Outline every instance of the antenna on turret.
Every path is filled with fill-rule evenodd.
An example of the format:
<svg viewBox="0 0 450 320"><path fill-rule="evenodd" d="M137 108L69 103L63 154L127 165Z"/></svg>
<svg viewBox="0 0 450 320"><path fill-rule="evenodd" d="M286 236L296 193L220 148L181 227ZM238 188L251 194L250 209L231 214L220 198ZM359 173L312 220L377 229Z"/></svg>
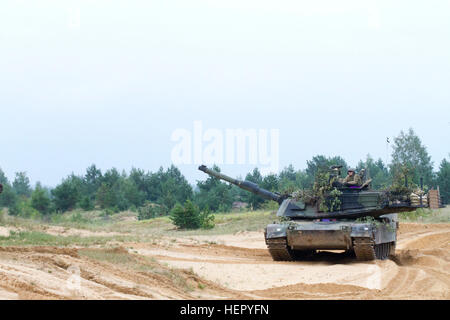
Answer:
<svg viewBox="0 0 450 320"><path fill-rule="evenodd" d="M389 143L390 145L389 137L387 137L386 140L386 168L388 165L388 158L389 150L388 152L389 148Z"/></svg>

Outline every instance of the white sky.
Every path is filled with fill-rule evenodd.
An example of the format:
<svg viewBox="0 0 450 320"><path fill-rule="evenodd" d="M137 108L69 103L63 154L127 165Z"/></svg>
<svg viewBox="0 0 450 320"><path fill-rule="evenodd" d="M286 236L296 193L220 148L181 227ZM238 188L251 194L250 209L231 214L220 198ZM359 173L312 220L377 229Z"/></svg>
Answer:
<svg viewBox="0 0 450 320"><path fill-rule="evenodd" d="M53 186L69 173L81 174L93 162L104 170L113 167L129 170L133 166L153 171L170 165L171 133L178 128L192 129L194 120L201 120L205 128L280 129L280 167L292 164L297 168L304 168L308 159L317 154L340 155L352 166L369 153L376 158L386 159L386 139L412 127L426 146L436 166L450 153L450 1L260 1L253 0L123 1L16 1L3 0L0 5L0 166L11 180L15 171L26 171L33 181ZM206 177L192 165L179 166L190 182ZM246 174L252 166L224 166L223 171L231 175Z"/></svg>

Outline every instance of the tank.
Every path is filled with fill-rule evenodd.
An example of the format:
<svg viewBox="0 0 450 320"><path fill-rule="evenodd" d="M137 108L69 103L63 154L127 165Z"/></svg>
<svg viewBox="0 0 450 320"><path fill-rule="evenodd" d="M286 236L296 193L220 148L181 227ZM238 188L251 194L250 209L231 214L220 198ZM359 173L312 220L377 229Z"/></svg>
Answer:
<svg viewBox="0 0 450 320"><path fill-rule="evenodd" d="M395 254L395 247L397 239L397 232L399 225L397 213L417 210L423 204L413 205L407 194L397 194L390 191L379 191L370 189L370 179L364 180L361 186L348 186L338 180L340 166L331 166L328 181L324 186L316 185L312 191L303 190L289 194L283 194L266 190L252 182L235 179L201 165L198 169L213 177L226 181L266 199L278 202L279 206L277 213L280 221L268 225L264 231L265 242L274 261L288 261L301 259L313 254L318 250L345 250L349 255L353 255L359 260L386 259Z"/></svg>

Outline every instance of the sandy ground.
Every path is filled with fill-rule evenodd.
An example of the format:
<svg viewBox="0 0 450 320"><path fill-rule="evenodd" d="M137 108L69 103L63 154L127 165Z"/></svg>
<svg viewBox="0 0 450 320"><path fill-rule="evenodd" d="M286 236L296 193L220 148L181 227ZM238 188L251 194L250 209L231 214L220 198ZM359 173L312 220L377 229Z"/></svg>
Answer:
<svg viewBox="0 0 450 320"><path fill-rule="evenodd" d="M0 226L0 236L3 237L9 237L12 230L13 231L19 231L19 229L18 228L10 227L6 227Z"/></svg>
<svg viewBox="0 0 450 320"><path fill-rule="evenodd" d="M128 234L123 234L116 232L103 232L97 231L95 232L87 230L81 229L69 228L58 226L41 226L43 232L53 235L60 236L77 236L81 237L100 236L113 236L126 235Z"/></svg>
<svg viewBox="0 0 450 320"><path fill-rule="evenodd" d="M274 262L266 250L262 232L245 232L232 235L183 237L162 239L156 243L126 243L121 250L137 259L156 259L163 270L156 272L135 271L120 265L96 260L80 255L77 248L35 247L0 247L0 299L224 299L450 299L450 224L426 224L404 223L400 225L397 255L392 260L369 262L358 262L337 252L321 252L307 261L287 262ZM177 274L192 285L190 290L185 289L167 274L176 269ZM67 230L63 233L80 232Z"/></svg>

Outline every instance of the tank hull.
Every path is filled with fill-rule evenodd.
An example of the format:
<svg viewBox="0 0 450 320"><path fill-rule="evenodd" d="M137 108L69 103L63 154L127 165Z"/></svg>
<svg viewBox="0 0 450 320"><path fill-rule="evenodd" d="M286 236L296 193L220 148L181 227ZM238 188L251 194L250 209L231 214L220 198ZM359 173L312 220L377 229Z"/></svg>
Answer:
<svg viewBox="0 0 450 320"><path fill-rule="evenodd" d="M265 240L270 252L273 248L279 251L283 249L284 244L288 259L274 259L277 260L294 260L302 252L313 252L317 250L343 250L355 253L359 260L385 259L392 254L395 247L398 225L396 213L381 216L378 220L362 221L359 219L344 219L340 220L330 219L317 219L313 221L300 220L296 221L290 221L286 223L268 225L265 230Z"/></svg>

